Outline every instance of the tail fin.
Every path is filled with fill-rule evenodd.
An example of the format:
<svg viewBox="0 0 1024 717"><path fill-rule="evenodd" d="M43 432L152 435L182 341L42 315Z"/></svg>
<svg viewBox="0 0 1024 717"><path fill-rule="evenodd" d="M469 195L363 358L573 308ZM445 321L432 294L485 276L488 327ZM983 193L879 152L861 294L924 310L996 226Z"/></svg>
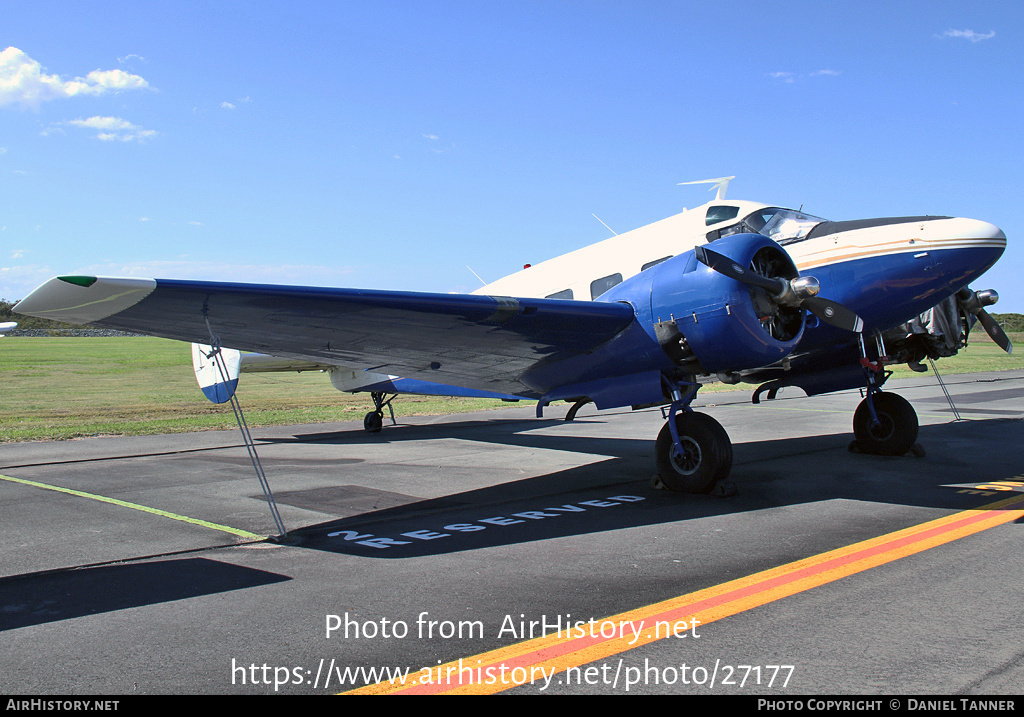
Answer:
<svg viewBox="0 0 1024 717"><path fill-rule="evenodd" d="M220 349L219 357L221 361L217 361L211 346L193 343L192 348L193 366L197 381L204 394L211 402L219 404L229 401L236 390L240 371L241 359L241 353L233 349Z"/></svg>

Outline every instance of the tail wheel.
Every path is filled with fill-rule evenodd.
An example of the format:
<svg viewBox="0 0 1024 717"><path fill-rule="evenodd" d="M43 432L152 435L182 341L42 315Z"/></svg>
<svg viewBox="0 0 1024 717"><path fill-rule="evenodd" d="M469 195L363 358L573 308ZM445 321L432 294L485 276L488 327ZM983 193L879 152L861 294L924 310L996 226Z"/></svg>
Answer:
<svg viewBox="0 0 1024 717"><path fill-rule="evenodd" d="M382 430L383 420L382 412L372 411L365 415L364 420L364 430L371 433L379 432Z"/></svg>
<svg viewBox="0 0 1024 717"><path fill-rule="evenodd" d="M668 422L662 429L656 441L657 465L659 474L665 486L671 491L691 493L708 493L718 481L728 476L732 463L732 447L727 432L715 419L705 414L686 411L676 415L676 425L682 451L676 449Z"/></svg>
<svg viewBox="0 0 1024 717"><path fill-rule="evenodd" d="M897 394L886 392L878 392L872 398L878 421L878 425L873 425L868 399L864 399L859 405L854 415L853 426L857 444L861 451L869 454L895 456L903 455L912 449L917 439L919 427L917 415L911 404L905 399Z"/></svg>

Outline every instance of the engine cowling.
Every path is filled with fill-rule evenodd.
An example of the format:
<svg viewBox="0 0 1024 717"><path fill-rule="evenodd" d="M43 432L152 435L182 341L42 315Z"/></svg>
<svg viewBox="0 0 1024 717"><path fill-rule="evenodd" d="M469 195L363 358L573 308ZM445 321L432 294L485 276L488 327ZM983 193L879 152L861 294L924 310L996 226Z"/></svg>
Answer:
<svg viewBox="0 0 1024 717"><path fill-rule="evenodd" d="M697 261L692 250L652 268L650 299L652 328L659 342L673 361L693 373L727 373L770 365L783 359L795 349L803 334L806 311L795 302L781 301L764 288L748 285L726 276ZM714 241L713 250L733 261L737 273L752 271L762 276L791 280L799 276L794 262L781 246L760 234L739 234Z"/></svg>

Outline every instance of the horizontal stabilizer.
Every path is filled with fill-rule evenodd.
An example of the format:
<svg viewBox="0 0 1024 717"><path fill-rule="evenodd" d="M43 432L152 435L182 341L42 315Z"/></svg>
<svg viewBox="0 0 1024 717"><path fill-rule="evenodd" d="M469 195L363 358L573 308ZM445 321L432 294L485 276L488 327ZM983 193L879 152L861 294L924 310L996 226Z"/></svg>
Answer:
<svg viewBox="0 0 1024 717"><path fill-rule="evenodd" d="M240 372L245 373L290 372L317 371L331 371L342 367L333 364L281 357L257 353L243 353L241 357Z"/></svg>
<svg viewBox="0 0 1024 717"><path fill-rule="evenodd" d="M197 381L205 396L213 403L220 404L229 401L237 387L241 361L241 352L231 349L220 349L216 352L208 345L192 343L193 365Z"/></svg>

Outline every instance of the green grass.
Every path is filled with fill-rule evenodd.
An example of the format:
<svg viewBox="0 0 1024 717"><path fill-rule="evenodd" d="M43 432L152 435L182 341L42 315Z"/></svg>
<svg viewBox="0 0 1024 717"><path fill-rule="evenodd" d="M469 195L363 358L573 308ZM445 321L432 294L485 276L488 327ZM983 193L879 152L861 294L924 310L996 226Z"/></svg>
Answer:
<svg viewBox="0 0 1024 717"><path fill-rule="evenodd" d="M1015 369L1024 369L1024 333L1008 333L1011 342L1017 347L1014 354L1008 355L992 341L979 325L971 333L967 347L960 350L956 356L944 358L936 361L937 368L942 375L999 371ZM921 375L913 372L904 365L891 367L893 378L904 378ZM925 360L924 365L929 366Z"/></svg>
<svg viewBox="0 0 1024 717"><path fill-rule="evenodd" d="M65 439L101 435L136 435L236 428L234 416L229 407L208 403L194 381L188 344L157 338L9 337L0 340L0 442ZM353 420L358 422L373 405L367 394L346 394L333 389L328 377L318 372L250 374L242 376L238 393L250 427ZM968 349L938 364L943 375L1024 368L1024 355L1007 356L982 332L975 331ZM524 405L485 399L403 396L396 403L396 415L434 415ZM729 386L714 384L701 391L753 389L749 385ZM895 377L916 376L906 368L897 367ZM1009 334L1018 345L1024 345L1024 334Z"/></svg>
<svg viewBox="0 0 1024 717"><path fill-rule="evenodd" d="M50 338L8 337L0 341L0 442L62 439L101 435L135 435L237 428L230 406L212 404L204 398L193 377L189 344L162 339L139 337L56 337ZM368 394L345 394L333 388L328 377L320 372L250 374L242 375L238 394L250 427L362 419L373 404ZM479 410L517 405L494 400L436 397L402 396L395 415L427 415Z"/></svg>

